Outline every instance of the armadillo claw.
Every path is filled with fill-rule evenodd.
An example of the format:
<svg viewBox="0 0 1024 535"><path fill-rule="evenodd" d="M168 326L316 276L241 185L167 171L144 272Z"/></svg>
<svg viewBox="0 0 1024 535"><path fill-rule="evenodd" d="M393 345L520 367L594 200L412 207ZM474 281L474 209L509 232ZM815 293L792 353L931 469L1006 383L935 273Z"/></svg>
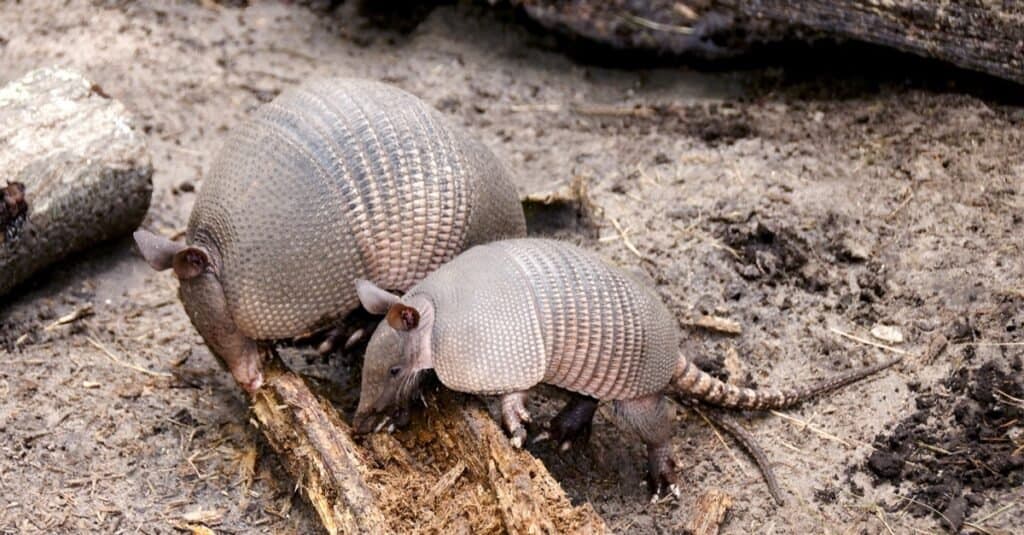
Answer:
<svg viewBox="0 0 1024 535"><path fill-rule="evenodd" d="M512 431L512 436L510 440L513 447L517 449L521 448L525 441L527 437L527 430L523 427L519 427Z"/></svg>
<svg viewBox="0 0 1024 535"><path fill-rule="evenodd" d="M549 439L551 438L550 434L546 431L543 431L539 433L532 439L531 443L535 444Z"/></svg>
<svg viewBox="0 0 1024 535"><path fill-rule="evenodd" d="M526 438L526 431L522 424L531 421L530 416L525 407L525 392L513 392L502 396L501 401L501 405L502 417L505 427L512 436L513 443L517 448L522 446ZM518 437L518 443L515 442Z"/></svg>
<svg viewBox="0 0 1024 535"><path fill-rule="evenodd" d="M671 484L666 487L659 486L652 495L650 500L650 504L655 505L667 502L672 500L681 498L681 491L677 484ZM665 490L668 491L662 495Z"/></svg>

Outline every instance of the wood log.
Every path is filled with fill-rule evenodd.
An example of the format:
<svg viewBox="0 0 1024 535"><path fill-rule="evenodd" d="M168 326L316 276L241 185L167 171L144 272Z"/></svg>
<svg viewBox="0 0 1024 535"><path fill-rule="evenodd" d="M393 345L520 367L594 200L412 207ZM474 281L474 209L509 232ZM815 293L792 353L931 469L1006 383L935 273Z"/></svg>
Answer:
<svg viewBox="0 0 1024 535"><path fill-rule="evenodd" d="M804 39L824 35L872 43L939 60L1024 84L1024 4L1017 2L949 2L945 0L893 0L885 2L866 0L693 0L686 2L665 1L587 0L560 2L553 0L511 0L544 26L618 48L647 50L660 53L689 54L712 60L741 53L769 42L787 39Z"/></svg>
<svg viewBox="0 0 1024 535"><path fill-rule="evenodd" d="M713 8L734 12L740 17L739 24L753 27L759 19L890 47L918 55L947 61L963 68L979 71L1024 84L1024 4L1017 2L951 2L944 0L892 0L885 2L862 0L715 0Z"/></svg>
<svg viewBox="0 0 1024 535"><path fill-rule="evenodd" d="M138 226L148 209L152 190L151 178L153 171L143 137L134 129L132 121L123 105L107 96L100 87L73 71L55 68L33 71L0 89L0 296L42 268L98 242L126 234Z"/></svg>
<svg viewBox="0 0 1024 535"><path fill-rule="evenodd" d="M431 398L429 409L419 416L409 430L396 435L376 434L365 437L366 449L352 439L350 428L342 421L333 407L313 393L302 379L290 371L272 351L266 351L265 384L249 398L255 422L305 496L314 507L327 533L435 532L453 530L476 533L607 533L603 521L588 504L575 508L542 463L523 450L514 449L491 415L473 398L445 392Z"/></svg>

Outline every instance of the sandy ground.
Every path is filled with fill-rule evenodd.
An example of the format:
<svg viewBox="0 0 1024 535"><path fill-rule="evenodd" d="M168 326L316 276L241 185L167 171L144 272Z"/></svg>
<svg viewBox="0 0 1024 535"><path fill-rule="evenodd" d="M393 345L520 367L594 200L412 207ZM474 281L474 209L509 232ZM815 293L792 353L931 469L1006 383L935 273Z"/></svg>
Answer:
<svg viewBox="0 0 1024 535"><path fill-rule="evenodd" d="M723 533L895 533L947 531L946 522L992 533L1024 533L1024 410L1021 362L1024 350L1024 111L1015 88L870 48L784 49L785 62L745 64L741 69L698 72L684 67L600 67L562 54L554 40L502 11L462 4L425 10L422 20L399 19L409 32L371 25L348 5L327 17L299 6L268 2L240 9L206 3L22 2L0 8L0 84L37 67L56 64L77 68L132 110L153 151L155 191L147 228L182 229L212 154L228 131L259 104L313 74L360 76L387 81L420 95L480 137L515 171L521 193L551 189L583 175L603 213L601 238L588 245L651 281L685 326L687 352L724 378L757 386L799 383L885 358L888 353L838 333L869 340L872 327L889 324L901 331L904 364L782 416L740 416L740 421L766 448L787 497L786 506L773 505L754 465L730 442L727 448L698 415L681 410L675 447L686 492L680 502L647 503L640 444L599 416L590 447L561 455L542 445L535 450L575 500L590 500L618 533L678 533L701 492L718 487L734 498ZM168 532L202 522L221 532L305 533L317 522L250 425L242 398L206 350L178 304L170 275L152 273L123 239L57 266L0 304L0 532ZM310 376L349 385L350 365L340 358L324 361L301 347L286 351L291 362ZM741 335L730 336L690 326L702 313L730 318L743 326ZM70 324L47 329L58 317L89 305L95 314ZM343 389L339 407L351 411L357 392ZM542 415L554 406L536 395L533 409Z"/></svg>

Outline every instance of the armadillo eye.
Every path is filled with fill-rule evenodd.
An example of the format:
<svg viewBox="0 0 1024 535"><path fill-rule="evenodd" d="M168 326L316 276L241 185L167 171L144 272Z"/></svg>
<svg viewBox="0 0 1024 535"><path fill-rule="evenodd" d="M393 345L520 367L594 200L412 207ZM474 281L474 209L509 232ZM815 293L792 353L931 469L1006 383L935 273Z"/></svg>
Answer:
<svg viewBox="0 0 1024 535"><path fill-rule="evenodd" d="M393 367L389 369L389 374L392 376L396 376L401 370L401 369L398 365Z"/></svg>

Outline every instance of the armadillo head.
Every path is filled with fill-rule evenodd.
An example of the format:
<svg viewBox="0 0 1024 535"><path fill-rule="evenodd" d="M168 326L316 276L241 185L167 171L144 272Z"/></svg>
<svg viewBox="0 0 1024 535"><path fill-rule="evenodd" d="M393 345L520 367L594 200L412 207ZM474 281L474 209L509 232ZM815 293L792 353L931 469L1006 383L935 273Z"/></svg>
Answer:
<svg viewBox="0 0 1024 535"><path fill-rule="evenodd" d="M358 433L363 433L380 430L390 423L400 424L406 419L409 402L416 396L425 371L433 367L430 348L433 322L433 307L429 300L422 296L415 296L404 300L366 281L356 281L356 287L361 303L370 313L386 315L386 321L380 323L368 344L364 358L360 399L352 425Z"/></svg>
<svg viewBox="0 0 1024 535"><path fill-rule="evenodd" d="M238 383L247 391L254 392L263 384L264 378L261 368L261 359L255 342L241 333L232 320L218 276L217 252L214 248L200 244L185 245L139 229L133 234L140 251L149 264L156 270L172 269L180 284L179 295L187 314L219 362L230 371Z"/></svg>

